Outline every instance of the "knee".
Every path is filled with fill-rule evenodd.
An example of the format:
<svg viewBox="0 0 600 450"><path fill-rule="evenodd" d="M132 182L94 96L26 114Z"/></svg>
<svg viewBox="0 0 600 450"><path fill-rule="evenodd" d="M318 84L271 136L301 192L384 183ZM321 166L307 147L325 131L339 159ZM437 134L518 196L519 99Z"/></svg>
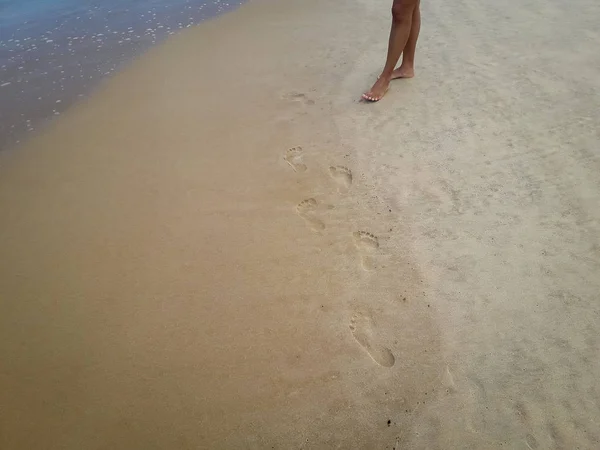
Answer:
<svg viewBox="0 0 600 450"><path fill-rule="evenodd" d="M392 18L393 22L398 24L403 23L410 22L412 17L412 11L414 7L411 0L397 0L393 2L392 11Z"/></svg>

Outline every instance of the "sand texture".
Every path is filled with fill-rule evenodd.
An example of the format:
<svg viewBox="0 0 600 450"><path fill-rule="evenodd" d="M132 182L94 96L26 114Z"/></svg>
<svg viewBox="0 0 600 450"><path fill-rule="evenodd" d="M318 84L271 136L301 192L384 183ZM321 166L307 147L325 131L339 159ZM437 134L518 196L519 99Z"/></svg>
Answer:
<svg viewBox="0 0 600 450"><path fill-rule="evenodd" d="M380 71L387 44L389 4L369 1L257 0L231 14L189 30L151 50L21 147L0 156L0 449L42 449L595 449L600 448L600 63L599 3L591 0L458 0L422 0L423 22L416 79L395 81L385 99L374 105L357 101Z"/></svg>

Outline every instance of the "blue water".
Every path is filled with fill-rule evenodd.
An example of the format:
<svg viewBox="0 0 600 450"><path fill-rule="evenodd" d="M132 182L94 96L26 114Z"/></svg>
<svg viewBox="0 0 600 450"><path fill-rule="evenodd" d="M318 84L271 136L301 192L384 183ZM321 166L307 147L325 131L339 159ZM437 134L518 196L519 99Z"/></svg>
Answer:
<svg viewBox="0 0 600 450"><path fill-rule="evenodd" d="M141 52L180 30L237 7L244 0L0 0L0 150L17 143L52 117L59 115L80 98L86 96L100 80L109 76Z"/></svg>

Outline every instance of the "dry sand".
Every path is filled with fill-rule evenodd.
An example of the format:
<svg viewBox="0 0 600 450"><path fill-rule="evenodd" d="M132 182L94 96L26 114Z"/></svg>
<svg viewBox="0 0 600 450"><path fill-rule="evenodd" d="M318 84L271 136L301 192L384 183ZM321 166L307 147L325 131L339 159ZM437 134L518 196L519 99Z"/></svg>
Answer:
<svg viewBox="0 0 600 450"><path fill-rule="evenodd" d="M386 48L390 5L359 0L342 2L257 0L236 12L186 32L152 50L24 146L0 156L0 449L17 449L497 449L600 449L600 132L598 110L600 103L600 6L593 0L462 1L424 0L417 79L396 81L384 101L369 106L356 101L377 75Z"/></svg>

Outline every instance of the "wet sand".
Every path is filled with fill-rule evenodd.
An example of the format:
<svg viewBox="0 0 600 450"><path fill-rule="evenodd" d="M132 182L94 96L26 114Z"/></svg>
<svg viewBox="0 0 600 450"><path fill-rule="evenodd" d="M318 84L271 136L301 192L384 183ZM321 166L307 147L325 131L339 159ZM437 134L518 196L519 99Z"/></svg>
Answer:
<svg viewBox="0 0 600 450"><path fill-rule="evenodd" d="M439 0L424 2L417 78L397 81L382 102L368 106L357 101L376 76L387 44L388 7L355 0L346 3L257 0L226 16L187 31L152 50L25 145L0 157L0 360L0 448L38 448L309 448L504 449L597 448L599 439L600 311L600 157L598 153L599 58L598 6L587 0L568 6L557 0L498 3L466 0L454 6Z"/></svg>
<svg viewBox="0 0 600 450"><path fill-rule="evenodd" d="M143 0L104 0L100 2L82 2L78 0L0 0L0 151L8 150L42 129L52 120L92 93L99 83L119 71L150 47L163 41L180 30L235 8L240 4L239 0L159 0L150 2Z"/></svg>

